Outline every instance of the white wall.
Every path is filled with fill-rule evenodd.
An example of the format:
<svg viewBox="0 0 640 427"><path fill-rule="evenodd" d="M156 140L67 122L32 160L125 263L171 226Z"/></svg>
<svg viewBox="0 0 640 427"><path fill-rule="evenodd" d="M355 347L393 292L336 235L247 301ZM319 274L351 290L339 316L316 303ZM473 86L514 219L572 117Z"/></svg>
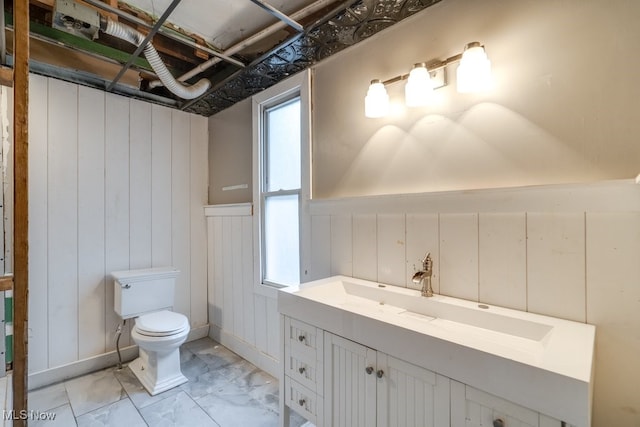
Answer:
<svg viewBox="0 0 640 427"><path fill-rule="evenodd" d="M279 321L275 291L269 294L257 292L254 280L254 218L251 203L211 206L206 208L208 231L208 266L209 277L208 300L209 320L211 324L210 336L273 375L278 375L277 361L279 357Z"/></svg>
<svg viewBox="0 0 640 427"><path fill-rule="evenodd" d="M252 103L250 97L213 116L209 119L210 137L216 143L210 144L209 157L209 204L228 204L250 202L253 194L252 171L251 167L252 161ZM222 190L226 187L233 187L245 185L248 187Z"/></svg>
<svg viewBox="0 0 640 427"><path fill-rule="evenodd" d="M637 25L640 3L625 0L511 1L488 0L481 2L446 0L313 67L313 188L311 242L313 279L340 273L402 285L408 283L413 267L430 247L436 254L436 291L462 297L596 324L597 337L593 427L640 425L640 408L634 387L640 382L640 371L635 368L640 357L640 265L636 262L640 248L640 208L622 204L626 200L638 200L637 192L598 191L576 204L567 204L573 193L540 197L530 188L517 197L507 192L491 201L503 207L509 201L508 210L468 205L466 192L445 194L446 204L434 203L439 191L579 182L585 183L632 178L640 172L640 156L638 111L640 59L634 54L640 30ZM407 72L414 62L444 58L460 52L465 43L476 40L483 42L492 61L496 90L484 95L462 95L455 92L455 66L449 68L450 85L438 91L442 103L377 120L365 119L362 102L370 79L391 77ZM404 210L394 194L374 203L351 197L422 192ZM403 86L399 83L389 88L392 99L401 99ZM255 315L254 324L267 325L267 315ZM245 150L252 142L241 138L233 141ZM235 166L249 171L252 166L248 160ZM218 120L213 130L233 122ZM212 137L211 145L222 143Z"/></svg>
<svg viewBox="0 0 640 427"><path fill-rule="evenodd" d="M640 172L640 146L636 141L640 128L638 113L640 59L634 54L640 30L636 24L640 9L640 2L619 0L517 1L486 0L482 1L444 0L314 67L314 197L320 198L580 182L632 178ZM449 86L435 91L439 101L434 106L411 109L401 107L390 117L379 119L364 118L364 99L370 79L385 79L409 72L413 63L446 58L460 52L469 41L482 41L492 62L495 88L486 94L457 94L456 89L456 64L447 68ZM392 102L403 103L404 83L397 83L388 87Z"/></svg>
<svg viewBox="0 0 640 427"><path fill-rule="evenodd" d="M207 330L206 227L203 208L207 201L208 166L207 161L207 119L201 117L53 79L32 75L30 79L29 128L30 267L29 320L29 373L36 373L104 354L115 348L114 333L120 320L113 310L113 282L109 275L111 271L172 265L181 271L177 284L175 310L189 317L192 330ZM129 328L120 342L125 347L129 342Z"/></svg>
<svg viewBox="0 0 640 427"><path fill-rule="evenodd" d="M433 289L437 293L596 325L596 342L593 417L593 427L636 426L640 421L640 408L636 390L640 375L637 365L640 358L640 266L640 186L631 180L590 184L436 193L311 201L313 275L314 279L340 274L414 288L410 278L426 252L431 252L434 262Z"/></svg>

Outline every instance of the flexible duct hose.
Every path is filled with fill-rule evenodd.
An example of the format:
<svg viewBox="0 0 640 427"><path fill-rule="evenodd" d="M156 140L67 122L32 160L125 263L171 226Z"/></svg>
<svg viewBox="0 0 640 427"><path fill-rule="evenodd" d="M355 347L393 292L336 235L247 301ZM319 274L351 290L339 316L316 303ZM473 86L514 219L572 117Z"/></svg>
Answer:
<svg viewBox="0 0 640 427"><path fill-rule="evenodd" d="M209 88L211 84L208 79L203 78L193 85L187 86L176 80L167 68L151 43L149 41L143 51L146 58L153 69L166 88L171 92L177 96L184 99L193 99L198 97L205 93ZM145 37L140 33L134 29L112 20L108 19L105 28L102 30L107 34L116 37L138 46L144 41Z"/></svg>

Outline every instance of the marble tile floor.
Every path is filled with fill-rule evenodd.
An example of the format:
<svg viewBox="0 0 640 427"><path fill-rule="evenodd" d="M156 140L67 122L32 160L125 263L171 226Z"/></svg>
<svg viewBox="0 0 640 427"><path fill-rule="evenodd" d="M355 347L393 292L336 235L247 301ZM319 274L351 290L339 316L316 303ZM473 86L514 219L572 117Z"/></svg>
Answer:
<svg viewBox="0 0 640 427"><path fill-rule="evenodd" d="M127 367L121 370L113 367L30 392L28 398L29 408L42 414L55 413L55 420L30 420L29 426L63 427L72 426L119 426L136 427L141 426L236 427L269 427L278 425L278 380L209 338L204 338L182 345L181 350L181 368L189 382L155 396L150 396ZM291 425L295 427L311 425L296 414L292 414Z"/></svg>

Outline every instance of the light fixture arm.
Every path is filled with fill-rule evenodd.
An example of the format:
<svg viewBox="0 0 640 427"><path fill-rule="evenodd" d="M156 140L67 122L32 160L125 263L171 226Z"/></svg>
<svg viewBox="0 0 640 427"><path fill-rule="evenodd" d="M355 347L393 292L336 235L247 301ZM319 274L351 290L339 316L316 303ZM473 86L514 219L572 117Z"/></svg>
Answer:
<svg viewBox="0 0 640 427"><path fill-rule="evenodd" d="M427 68L430 73L435 72L461 60L463 53L459 53L446 59L442 61L438 61L427 63ZM382 84L386 86L394 83L408 79L409 73L393 77L389 79L382 81ZM467 46L477 43L477 46L485 47L477 42L473 42L468 44Z"/></svg>
<svg viewBox="0 0 640 427"><path fill-rule="evenodd" d="M385 87L400 81L406 80L405 91L405 102L408 107L416 107L429 105L433 90L446 85L446 67L454 63L459 62L456 79L458 92L464 93L480 92L491 88L491 63L487 56L483 45L478 42L472 42L465 45L463 52L452 56L442 61L435 60L429 63L424 62L416 63L410 73L398 75L383 81L376 79L371 81L365 100L365 116L372 118L384 117L389 111L389 97Z"/></svg>

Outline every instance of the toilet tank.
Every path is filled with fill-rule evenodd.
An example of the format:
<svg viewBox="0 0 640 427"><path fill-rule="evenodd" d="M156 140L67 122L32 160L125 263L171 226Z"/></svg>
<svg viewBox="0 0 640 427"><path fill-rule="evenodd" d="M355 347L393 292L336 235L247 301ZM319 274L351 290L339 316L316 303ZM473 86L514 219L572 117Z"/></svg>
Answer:
<svg viewBox="0 0 640 427"><path fill-rule="evenodd" d="M146 313L167 309L172 309L174 302L175 280L180 271L172 267L155 268L121 271L111 272L114 282L114 309L121 318L126 319L139 316Z"/></svg>

